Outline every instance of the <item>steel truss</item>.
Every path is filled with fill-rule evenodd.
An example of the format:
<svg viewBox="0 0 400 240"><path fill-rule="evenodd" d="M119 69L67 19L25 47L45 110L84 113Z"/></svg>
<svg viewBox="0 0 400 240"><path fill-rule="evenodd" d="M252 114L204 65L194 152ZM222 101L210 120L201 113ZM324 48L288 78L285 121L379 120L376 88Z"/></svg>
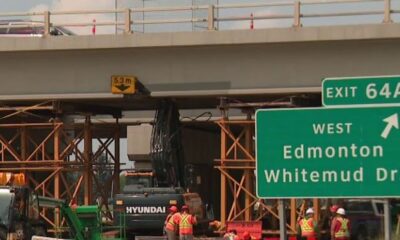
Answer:
<svg viewBox="0 0 400 240"><path fill-rule="evenodd" d="M120 157L119 152L120 131L118 121L114 124L91 124L91 116L86 116L85 122L81 124L65 124L60 120L51 118L46 121L27 123L11 123L0 124L0 172L23 172L26 176L25 180L39 195L59 199L66 199L70 203L75 202L86 205L94 204L96 199L101 199L100 203L107 216L111 217L108 210L107 200L111 196L112 192L116 193L119 188ZM41 217L52 226L54 231L59 231L64 223L60 216L59 210L53 210L42 208L40 212ZM27 111L43 110L45 107L41 105L36 105L32 107L20 108L4 108L4 112L13 110L17 112L1 117L0 119L9 119L8 117L22 114L35 115ZM101 131L101 137L97 137L99 131ZM12 122L20 122L20 119L14 120Z"/></svg>

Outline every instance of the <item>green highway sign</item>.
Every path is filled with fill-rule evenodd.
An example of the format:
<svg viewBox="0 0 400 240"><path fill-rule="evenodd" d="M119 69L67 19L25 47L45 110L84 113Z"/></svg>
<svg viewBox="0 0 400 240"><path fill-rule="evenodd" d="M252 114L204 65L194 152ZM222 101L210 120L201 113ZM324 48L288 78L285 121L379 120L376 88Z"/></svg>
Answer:
<svg viewBox="0 0 400 240"><path fill-rule="evenodd" d="M320 108L259 110L256 114L256 169L257 195L261 198L288 198L335 197L339 198L348 197L400 197L400 134L399 123L400 107L365 107L363 108Z"/></svg>
<svg viewBox="0 0 400 240"><path fill-rule="evenodd" d="M363 105L368 104L372 105L379 104L400 104L400 76L385 76L383 77L366 77L344 78L328 78L323 80L322 85L322 102L324 106L353 105Z"/></svg>

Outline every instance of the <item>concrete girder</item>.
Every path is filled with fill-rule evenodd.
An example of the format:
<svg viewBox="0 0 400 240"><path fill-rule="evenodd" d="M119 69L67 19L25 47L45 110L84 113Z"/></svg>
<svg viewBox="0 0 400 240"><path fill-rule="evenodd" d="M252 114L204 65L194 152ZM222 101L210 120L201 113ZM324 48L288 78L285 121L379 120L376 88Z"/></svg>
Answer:
<svg viewBox="0 0 400 240"><path fill-rule="evenodd" d="M0 45L0 60L2 64L2 80L3 86L0 90L0 100L7 101L41 100L46 99L111 101L117 105L123 103L123 109L135 109L134 103L139 99L120 95L112 95L110 87L112 75L135 75L150 92L151 98L166 97L198 97L200 101L221 96L239 96L307 93L320 93L322 78L329 77L380 75L398 75L400 52L400 23L371 25L275 29L185 33L139 34L116 36L86 36L35 38L24 39L6 38Z"/></svg>

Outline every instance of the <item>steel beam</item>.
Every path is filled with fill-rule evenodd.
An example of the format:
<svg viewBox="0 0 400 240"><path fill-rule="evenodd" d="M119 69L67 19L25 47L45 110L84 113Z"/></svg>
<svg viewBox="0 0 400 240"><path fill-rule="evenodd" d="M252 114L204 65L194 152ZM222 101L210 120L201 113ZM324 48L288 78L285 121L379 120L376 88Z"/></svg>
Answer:
<svg viewBox="0 0 400 240"><path fill-rule="evenodd" d="M92 202L92 189L93 185L92 178L92 141L91 122L91 118L90 116L86 116L84 127L84 175L84 204L89 206Z"/></svg>

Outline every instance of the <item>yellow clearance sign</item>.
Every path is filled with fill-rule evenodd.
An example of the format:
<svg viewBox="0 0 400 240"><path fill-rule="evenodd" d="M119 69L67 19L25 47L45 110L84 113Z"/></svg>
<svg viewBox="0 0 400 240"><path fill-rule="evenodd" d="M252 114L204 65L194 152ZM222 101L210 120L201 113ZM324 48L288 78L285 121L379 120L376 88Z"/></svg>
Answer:
<svg viewBox="0 0 400 240"><path fill-rule="evenodd" d="M137 81L136 77L132 76L123 76L117 75L111 77L112 93L115 94L134 94L136 91L136 81Z"/></svg>

